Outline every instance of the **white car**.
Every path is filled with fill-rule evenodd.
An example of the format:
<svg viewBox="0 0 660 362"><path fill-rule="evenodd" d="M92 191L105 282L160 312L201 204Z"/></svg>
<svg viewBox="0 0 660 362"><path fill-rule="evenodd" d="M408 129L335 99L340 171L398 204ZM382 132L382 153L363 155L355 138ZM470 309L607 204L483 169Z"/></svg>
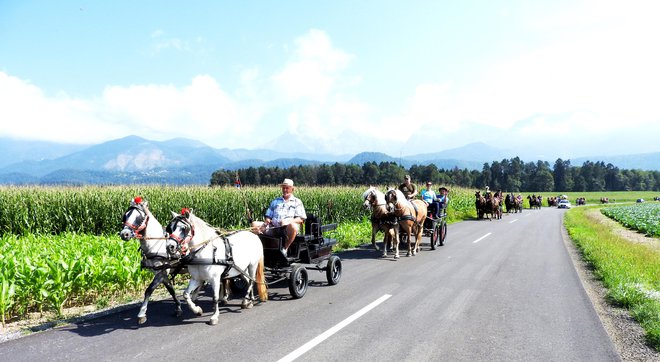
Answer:
<svg viewBox="0 0 660 362"><path fill-rule="evenodd" d="M571 204L570 201L563 199L558 202L558 208L564 208L569 209L571 208Z"/></svg>

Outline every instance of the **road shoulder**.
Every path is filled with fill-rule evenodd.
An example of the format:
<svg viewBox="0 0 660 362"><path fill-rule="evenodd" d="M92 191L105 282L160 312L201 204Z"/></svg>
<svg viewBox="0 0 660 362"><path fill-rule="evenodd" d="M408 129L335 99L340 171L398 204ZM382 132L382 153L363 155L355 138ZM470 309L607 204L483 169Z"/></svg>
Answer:
<svg viewBox="0 0 660 362"><path fill-rule="evenodd" d="M574 266L591 301L606 331L612 340L619 355L623 361L660 361L660 353L646 345L644 338L644 330L629 314L627 310L610 305L606 300L607 289L603 285L601 281L596 278L592 270L583 259L581 254L570 238L565 228L562 225L562 234L565 245L573 261Z"/></svg>

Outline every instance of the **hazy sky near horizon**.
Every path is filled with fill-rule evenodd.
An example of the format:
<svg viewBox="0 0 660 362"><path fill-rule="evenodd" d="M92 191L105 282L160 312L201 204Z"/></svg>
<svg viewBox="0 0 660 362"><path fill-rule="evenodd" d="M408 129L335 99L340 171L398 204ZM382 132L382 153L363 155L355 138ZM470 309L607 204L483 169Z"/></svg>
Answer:
<svg viewBox="0 0 660 362"><path fill-rule="evenodd" d="M158 141L179 137L195 139L217 148L267 148L282 133L320 142L335 153L377 151L396 155L435 152L479 141L501 148L523 148L563 157L659 152L657 137L660 132L660 1L559 0L551 1L288 1L26 1L2 0L0 10L0 137L88 144L134 135Z"/></svg>

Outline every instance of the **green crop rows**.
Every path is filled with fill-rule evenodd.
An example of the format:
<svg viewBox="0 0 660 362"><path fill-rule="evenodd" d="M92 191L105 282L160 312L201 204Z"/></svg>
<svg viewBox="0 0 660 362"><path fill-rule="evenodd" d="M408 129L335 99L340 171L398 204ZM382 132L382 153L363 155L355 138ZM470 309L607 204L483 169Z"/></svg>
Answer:
<svg viewBox="0 0 660 362"><path fill-rule="evenodd" d="M644 233L649 236L660 237L660 204L654 203L650 203L646 204L640 204L624 206L619 206L602 208L601 212L605 215L617 221L627 227Z"/></svg>

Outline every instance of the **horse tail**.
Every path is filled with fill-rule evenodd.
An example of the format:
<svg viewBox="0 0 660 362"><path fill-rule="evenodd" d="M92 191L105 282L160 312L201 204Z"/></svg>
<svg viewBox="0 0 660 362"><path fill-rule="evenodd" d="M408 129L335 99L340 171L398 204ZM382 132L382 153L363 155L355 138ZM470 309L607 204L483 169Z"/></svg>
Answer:
<svg viewBox="0 0 660 362"><path fill-rule="evenodd" d="M255 277L256 281L258 294L261 301L264 302L268 300L268 295L264 269L264 257L262 256L259 260Z"/></svg>

